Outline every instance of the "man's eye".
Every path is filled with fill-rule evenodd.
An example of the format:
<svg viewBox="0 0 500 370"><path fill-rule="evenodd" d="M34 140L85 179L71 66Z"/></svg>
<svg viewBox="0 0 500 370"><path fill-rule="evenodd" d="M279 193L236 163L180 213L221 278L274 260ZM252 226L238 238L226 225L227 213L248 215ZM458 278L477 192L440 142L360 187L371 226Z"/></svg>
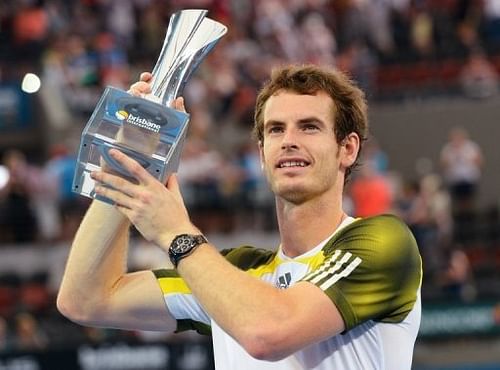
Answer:
<svg viewBox="0 0 500 370"><path fill-rule="evenodd" d="M279 126L274 126L269 128L268 133L272 134L273 133L279 133L283 132L283 128Z"/></svg>
<svg viewBox="0 0 500 370"><path fill-rule="evenodd" d="M303 128L304 131L313 131L318 130L318 126L311 124L307 124L309 125L305 125Z"/></svg>

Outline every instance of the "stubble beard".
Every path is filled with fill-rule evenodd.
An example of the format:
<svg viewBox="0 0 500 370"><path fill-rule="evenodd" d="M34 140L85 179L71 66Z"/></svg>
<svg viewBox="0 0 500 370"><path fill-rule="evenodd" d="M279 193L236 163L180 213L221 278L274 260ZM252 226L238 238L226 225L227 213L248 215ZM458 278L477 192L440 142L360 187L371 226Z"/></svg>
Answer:
<svg viewBox="0 0 500 370"><path fill-rule="evenodd" d="M294 190L285 191L281 192L281 194L276 193L278 197L287 202L295 205L299 205L304 203L306 202L308 198L307 194L303 191L296 189L292 189Z"/></svg>
<svg viewBox="0 0 500 370"><path fill-rule="evenodd" d="M298 205L302 204L306 202L312 198L318 193L318 188L315 186L311 186L311 184L290 184L286 183L281 185L274 183L271 187L275 195L280 199L286 202L294 205Z"/></svg>

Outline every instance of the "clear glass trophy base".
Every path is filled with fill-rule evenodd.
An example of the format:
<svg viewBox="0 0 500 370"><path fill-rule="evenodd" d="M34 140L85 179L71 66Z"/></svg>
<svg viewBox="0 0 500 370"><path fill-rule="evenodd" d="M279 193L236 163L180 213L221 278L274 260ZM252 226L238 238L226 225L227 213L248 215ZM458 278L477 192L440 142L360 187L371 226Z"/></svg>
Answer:
<svg viewBox="0 0 500 370"><path fill-rule="evenodd" d="M153 176L164 183L169 175L177 170L189 119L189 115L145 99L133 96L124 91L109 86L102 96L86 126L82 133L76 170L73 181L73 191L87 197L99 199L107 203L113 204L111 200L96 195L94 190L95 182L90 176L90 172L103 169L135 182L129 172L109 155L109 150L115 148L123 152L137 161Z"/></svg>

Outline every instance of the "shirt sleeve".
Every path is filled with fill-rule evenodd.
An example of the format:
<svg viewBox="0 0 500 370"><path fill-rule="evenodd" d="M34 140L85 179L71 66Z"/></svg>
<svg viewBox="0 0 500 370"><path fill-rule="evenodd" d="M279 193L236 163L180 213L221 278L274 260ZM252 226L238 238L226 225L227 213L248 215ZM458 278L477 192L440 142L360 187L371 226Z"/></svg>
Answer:
<svg viewBox="0 0 500 370"><path fill-rule="evenodd" d="M165 302L171 314L177 321L177 331L195 330L201 334L211 334L211 319L198 300L192 293L188 286L175 270L171 269L160 269L153 271L163 294ZM222 250L221 253L227 261L244 271L254 268L266 263L274 258L275 253L270 251L249 246L241 246L236 248Z"/></svg>
<svg viewBox="0 0 500 370"><path fill-rule="evenodd" d="M344 319L346 331L368 320L394 323L403 321L415 304L422 277L422 267L417 245L413 236L405 224L393 215L384 215L357 220L340 231L327 243L323 250L325 259L319 267L305 276L303 280L315 284L326 293L339 310Z"/></svg>
<svg viewBox="0 0 500 370"><path fill-rule="evenodd" d="M175 270L167 269L155 270L153 272L158 282L164 297L165 302L171 314L177 321L177 332L188 330L196 330L198 333L207 335L211 333L210 322L210 318L199 302L192 293L188 286Z"/></svg>

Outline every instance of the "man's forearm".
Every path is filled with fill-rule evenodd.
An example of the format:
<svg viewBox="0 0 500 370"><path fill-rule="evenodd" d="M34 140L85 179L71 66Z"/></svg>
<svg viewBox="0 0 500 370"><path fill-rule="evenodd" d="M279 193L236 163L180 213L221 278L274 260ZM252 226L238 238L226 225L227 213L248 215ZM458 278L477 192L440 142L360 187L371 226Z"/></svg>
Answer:
<svg viewBox="0 0 500 370"><path fill-rule="evenodd" d="M83 315L102 301L103 297L107 295L118 280L126 271L129 221L114 207L99 201L94 201L90 207L79 228L72 245L59 293L58 300L58 305L61 311L70 311L79 315Z"/></svg>
<svg viewBox="0 0 500 370"><path fill-rule="evenodd" d="M203 244L178 264L178 271L211 318L215 320L224 331L230 335L252 356L259 359L275 361L290 355L300 349L342 332L345 328L342 316L326 294L313 284L301 281L286 289L279 289L238 269L227 262L214 247L208 244ZM299 327L301 335L296 335Z"/></svg>
<svg viewBox="0 0 500 370"><path fill-rule="evenodd" d="M226 262L222 258L214 247L209 245L203 245L191 255L180 262L178 270L194 294L202 304L213 319L227 332L232 336L250 352L255 341L259 341L262 334L273 322L282 321L282 315L287 315L289 308L280 297L283 293L269 284L254 278L242 272Z"/></svg>

